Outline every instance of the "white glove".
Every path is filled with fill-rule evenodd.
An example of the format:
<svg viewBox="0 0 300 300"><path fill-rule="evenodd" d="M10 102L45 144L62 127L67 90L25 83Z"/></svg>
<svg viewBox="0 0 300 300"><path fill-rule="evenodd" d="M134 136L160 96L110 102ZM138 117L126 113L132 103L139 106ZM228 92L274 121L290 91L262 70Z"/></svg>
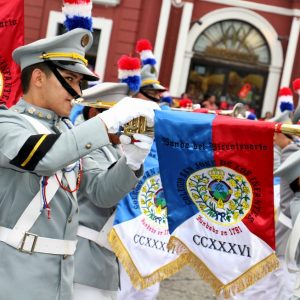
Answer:
<svg viewBox="0 0 300 300"><path fill-rule="evenodd" d="M159 105L155 102L134 98L129 97L125 97L108 110L105 111L100 114L99 115L107 127L109 133L116 133L119 129L119 127L124 125L133 119L143 115L146 119L148 127L154 127L154 109L160 109Z"/></svg>
<svg viewBox="0 0 300 300"><path fill-rule="evenodd" d="M150 151L153 142L153 138L149 137L145 135L136 133L137 134L133 134L133 143L132 140L129 136L123 135L120 136L121 148L122 146L123 153L126 158L126 162L129 167L133 170L135 171L139 169L148 155Z"/></svg>

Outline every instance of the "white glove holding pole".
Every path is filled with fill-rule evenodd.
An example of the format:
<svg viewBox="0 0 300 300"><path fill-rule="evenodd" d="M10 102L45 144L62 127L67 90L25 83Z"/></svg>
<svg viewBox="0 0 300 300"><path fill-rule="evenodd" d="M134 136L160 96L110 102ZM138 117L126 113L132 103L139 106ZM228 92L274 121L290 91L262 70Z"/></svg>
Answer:
<svg viewBox="0 0 300 300"><path fill-rule="evenodd" d="M125 97L114 105L114 106L100 114L99 115L105 124L107 128L109 133L116 133L119 129L119 127L124 125L135 118L143 115L146 119L147 123L147 127L154 127L154 109L160 109L159 105L155 102L134 98L129 97Z"/></svg>
<svg viewBox="0 0 300 300"><path fill-rule="evenodd" d="M137 134L133 134L132 140L129 136L123 135L120 136L120 141L124 156L125 156L127 165L133 170L135 171L139 169L148 155L150 151L153 142L153 138L149 137L145 135L136 133Z"/></svg>

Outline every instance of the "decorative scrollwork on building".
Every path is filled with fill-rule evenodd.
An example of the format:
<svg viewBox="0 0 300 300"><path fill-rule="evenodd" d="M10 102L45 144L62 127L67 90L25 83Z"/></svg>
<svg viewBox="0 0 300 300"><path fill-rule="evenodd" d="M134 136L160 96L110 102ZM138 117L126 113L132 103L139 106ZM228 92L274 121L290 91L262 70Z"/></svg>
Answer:
<svg viewBox="0 0 300 300"><path fill-rule="evenodd" d="M193 50L200 55L231 60L253 64L270 65L270 51L267 43L263 35L253 26L246 22L238 20L226 20L213 24L203 31L196 41Z"/></svg>

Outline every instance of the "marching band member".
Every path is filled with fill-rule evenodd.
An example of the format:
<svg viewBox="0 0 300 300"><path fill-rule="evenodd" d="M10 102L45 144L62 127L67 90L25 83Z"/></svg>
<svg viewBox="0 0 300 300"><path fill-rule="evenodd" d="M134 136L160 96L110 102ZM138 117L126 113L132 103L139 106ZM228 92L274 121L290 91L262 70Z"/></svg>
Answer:
<svg viewBox="0 0 300 300"><path fill-rule="evenodd" d="M162 94L164 92L168 89L161 85L157 78L157 72L155 67L156 61L155 57L153 56L151 43L147 39L142 39L138 41L137 40L136 49L140 55L143 66L141 72L141 85L138 92L133 96L145 100L152 102L160 103ZM121 300L125 299L130 300L155 300L158 295L159 291L159 282L149 287L142 290L137 290L132 284L129 276L121 264L120 271L120 276L121 286L120 290L118 294L118 299ZM156 147L154 151L153 146L150 153L155 152L156 158Z"/></svg>
<svg viewBox="0 0 300 300"><path fill-rule="evenodd" d="M284 178L280 178L280 182L279 205L277 214L277 220L275 224L276 233L276 253L280 263L280 267L277 273L277 280L275 297L279 299L289 299L292 295L296 278L294 274L288 272L287 265L285 259L285 255L288 239L290 235L292 225L291 218L290 203L294 196L294 193ZM280 149L280 163L278 167L291 155L300 149L300 144L294 136L281 133L274 133L274 145ZM290 117L291 113L284 113L271 119L272 121L277 122L291 124L292 122Z"/></svg>
<svg viewBox="0 0 300 300"><path fill-rule="evenodd" d="M109 110L74 128L66 117L70 114L72 98L79 99L81 94L80 84L83 79L92 80L98 79L86 66L85 52L92 46L92 33L84 29L75 29L59 36L43 39L16 49L13 53L14 60L21 66L23 95L19 102L9 110L4 107L0 110L0 137L2 142L0 146L1 189L0 196L0 249L2 257L0 264L0 298L10 300L22 299L27 300L71 300L74 269L74 254L76 246L76 235L78 224L78 206L76 198L83 192L96 205L108 206L121 198L124 193L121 178L128 176L134 177L124 157L111 167L109 172L103 176L99 168L87 154L110 143L107 132L117 131L120 126L141 115L145 116L150 126L153 125L154 110L157 106L151 106L141 100L133 99L125 99ZM130 156L142 158L138 149L131 149ZM126 109L130 104L130 111Z"/></svg>
<svg viewBox="0 0 300 300"><path fill-rule="evenodd" d="M300 298L300 280L299 251L299 239L300 207L300 174L299 163L300 151L298 150L289 156L281 165L274 174L276 176L280 176L281 179L292 192L289 201L289 210L291 218L290 219L286 218L290 222L285 222L291 230L288 240L286 244L285 255L285 259L287 263L289 274L287 282L289 278L293 278L293 282L288 282L288 294L291 300L295 300ZM291 294L291 285L293 285L293 289Z"/></svg>
<svg viewBox="0 0 300 300"><path fill-rule="evenodd" d="M143 174L141 166L151 147L152 139L144 137L146 140L143 145L147 142L148 148L139 149L142 159L132 161L133 158L129 157L129 153L125 157L131 164L127 165L127 169L126 176L118 176L117 180L122 182L122 190L118 193L120 197L114 201L108 200L109 205L96 205L91 202L87 194L83 194L79 195L78 200L80 211L79 215L78 244L75 256L74 299L75 300L87 299L91 300L104 299L108 300L117 298L117 292L119 285L119 268L117 260L107 240L107 235L111 229L114 218L114 211L117 204L137 183L139 177ZM85 100L91 103L92 107L84 106L83 113L84 120L87 120L106 110L117 102L131 93L136 86L129 84L127 76L127 83L101 83L94 86L83 91L83 96ZM120 142L117 135L109 134L111 143L103 147L92 152L90 155L93 159L95 165L102 169L103 174L110 172L110 168L118 161L119 163L121 154L119 147ZM122 57L124 61L134 64L140 60L127 57ZM139 83L140 79L134 77ZM131 147L137 147L139 146L129 145Z"/></svg>

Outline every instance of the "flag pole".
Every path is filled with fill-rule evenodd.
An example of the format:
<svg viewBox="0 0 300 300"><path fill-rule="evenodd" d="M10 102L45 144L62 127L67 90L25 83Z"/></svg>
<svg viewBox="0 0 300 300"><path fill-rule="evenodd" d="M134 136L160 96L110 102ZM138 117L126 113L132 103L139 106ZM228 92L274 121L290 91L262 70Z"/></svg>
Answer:
<svg viewBox="0 0 300 300"><path fill-rule="evenodd" d="M153 136L154 132L154 128L152 127L147 127L145 117L140 117L136 118L124 125L124 134L131 136L135 133L139 133L148 135ZM275 123L274 130L274 132L292 135L300 136L300 125L287 124L279 123Z"/></svg>

